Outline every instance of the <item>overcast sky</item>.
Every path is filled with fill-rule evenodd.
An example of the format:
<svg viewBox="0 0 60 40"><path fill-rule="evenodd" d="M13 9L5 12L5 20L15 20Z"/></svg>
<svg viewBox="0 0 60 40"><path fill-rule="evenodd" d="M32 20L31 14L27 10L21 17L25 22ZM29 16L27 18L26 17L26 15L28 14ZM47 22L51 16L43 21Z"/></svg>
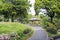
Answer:
<svg viewBox="0 0 60 40"><path fill-rule="evenodd" d="M30 2L31 5L32 3L32 7L30 7L30 11L29 14L35 15L34 5L35 1L36 0L29 0ZM39 14L47 13L46 9L40 9L41 12Z"/></svg>
<svg viewBox="0 0 60 40"><path fill-rule="evenodd" d="M35 15L34 5L35 1L36 0L29 0L30 2L31 5L32 3L32 7L30 7L31 12L28 13L34 15Z"/></svg>

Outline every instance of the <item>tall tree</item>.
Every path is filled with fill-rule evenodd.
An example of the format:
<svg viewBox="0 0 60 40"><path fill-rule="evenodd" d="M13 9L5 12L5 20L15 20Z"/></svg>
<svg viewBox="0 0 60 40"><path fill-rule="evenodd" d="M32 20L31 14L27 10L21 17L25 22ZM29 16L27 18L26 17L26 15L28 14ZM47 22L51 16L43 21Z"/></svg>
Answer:
<svg viewBox="0 0 60 40"><path fill-rule="evenodd" d="M26 17L27 17L27 13L28 15L27 10L29 8L29 4L27 0L12 0L11 2L14 6L13 10L16 11L16 16L18 16L22 19Z"/></svg>
<svg viewBox="0 0 60 40"><path fill-rule="evenodd" d="M11 17L11 21L14 22L14 19L15 17L19 17L23 19L24 18L27 17L27 15L28 13L27 13L27 10L29 8L29 3L28 3L28 0L2 0L4 6L4 4L6 4L3 11L4 12L4 16L6 12L6 17L7 15L10 15ZM10 4L12 4L10 5ZM3 8L3 7L2 8ZM6 7L6 8L5 8ZM6 10L5 9L6 9Z"/></svg>
<svg viewBox="0 0 60 40"><path fill-rule="evenodd" d="M37 11L40 11L38 10L42 8L47 10L47 15L51 18L51 22L53 22L53 19L55 15L56 12L57 16L60 12L59 10L60 10L59 6L60 8L59 4L60 6L60 1L54 0L35 0L35 11L37 12L39 12L35 14L38 14L40 12Z"/></svg>

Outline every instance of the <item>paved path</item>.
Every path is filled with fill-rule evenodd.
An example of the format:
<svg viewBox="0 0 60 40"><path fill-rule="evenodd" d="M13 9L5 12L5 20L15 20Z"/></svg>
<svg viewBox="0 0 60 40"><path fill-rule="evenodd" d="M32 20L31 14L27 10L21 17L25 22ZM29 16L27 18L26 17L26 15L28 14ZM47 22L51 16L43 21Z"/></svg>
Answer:
<svg viewBox="0 0 60 40"><path fill-rule="evenodd" d="M32 26L30 25L31 28L34 29L34 33L31 38L27 39L30 40L48 40L47 33L44 31L45 30L38 26Z"/></svg>

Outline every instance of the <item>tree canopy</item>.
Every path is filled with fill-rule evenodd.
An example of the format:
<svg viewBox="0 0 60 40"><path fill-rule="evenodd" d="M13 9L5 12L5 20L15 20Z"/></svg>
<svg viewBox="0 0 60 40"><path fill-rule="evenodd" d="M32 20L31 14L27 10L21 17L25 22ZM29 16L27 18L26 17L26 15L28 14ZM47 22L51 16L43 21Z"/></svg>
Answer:
<svg viewBox="0 0 60 40"><path fill-rule="evenodd" d="M39 9L42 9L40 8L45 9L46 9L48 13L47 12L48 16L51 18L51 22L52 20L55 15L55 12L57 17L60 15L60 1L58 0L35 0L35 10L37 15L39 13Z"/></svg>
<svg viewBox="0 0 60 40"><path fill-rule="evenodd" d="M13 22L14 20L14 18L18 17L23 18L27 17L27 13L28 15L27 10L29 7L29 5L28 0L0 0L1 4L0 2L0 14L4 15L5 18L7 18L7 17L12 19Z"/></svg>

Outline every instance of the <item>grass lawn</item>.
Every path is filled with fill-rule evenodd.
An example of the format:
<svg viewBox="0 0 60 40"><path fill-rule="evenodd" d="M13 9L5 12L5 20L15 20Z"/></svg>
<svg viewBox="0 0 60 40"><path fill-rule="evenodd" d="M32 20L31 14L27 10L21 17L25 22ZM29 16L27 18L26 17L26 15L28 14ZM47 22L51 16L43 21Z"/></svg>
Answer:
<svg viewBox="0 0 60 40"><path fill-rule="evenodd" d="M11 22L0 22L0 34L5 33L5 34L9 34L13 32L15 32L19 35L20 39L21 40L25 40L33 34L33 30L27 26L23 24L14 22L13 23ZM28 34L27 34L22 33L26 30L27 30L28 28L29 32Z"/></svg>

